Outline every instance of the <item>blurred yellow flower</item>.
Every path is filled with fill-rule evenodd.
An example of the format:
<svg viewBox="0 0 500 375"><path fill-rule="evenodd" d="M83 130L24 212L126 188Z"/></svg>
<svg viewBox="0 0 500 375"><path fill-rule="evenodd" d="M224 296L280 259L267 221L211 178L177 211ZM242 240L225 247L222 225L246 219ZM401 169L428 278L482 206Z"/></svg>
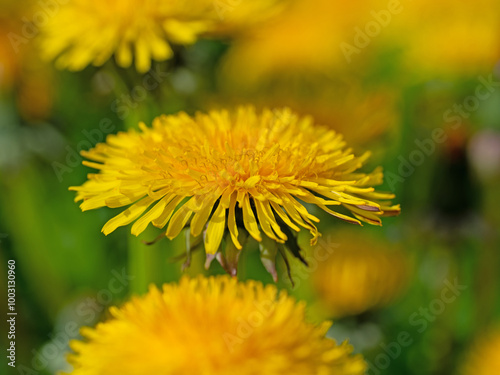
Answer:
<svg viewBox="0 0 500 375"><path fill-rule="evenodd" d="M119 227L135 222L130 230L137 236L151 223L160 229L167 225L166 236L173 240L188 223L192 236L196 237L203 233L206 253L215 255L226 232L226 242L241 250L241 236L246 237L247 232L257 241L262 241L262 234L279 243L289 243L294 237L289 228L299 232L300 227L308 229L313 236L311 243L315 243L320 234L314 223L320 220L309 212L303 202L315 205L332 215L353 224L368 223L381 226L380 216L399 215L399 205L393 206L385 200L393 198L393 194L376 192L372 186L382 184L383 174L379 167L369 174L355 172L369 159L369 151L357 157L345 145L342 136L322 126L314 126L310 117L298 117L288 109L258 112L252 107L240 107L233 112L215 110L206 114L199 113L193 118L184 113L156 118L151 129L140 123L141 132L134 131L108 136L108 141L81 155L93 161L83 161L84 165L100 170L99 174L88 174L89 180L79 187L69 188L78 192L75 201L84 200L80 207L83 211L106 206L113 208L131 206L106 223L102 230L107 235ZM327 206L343 206L345 213L351 212L355 218L333 210Z"/></svg>
<svg viewBox="0 0 500 375"><path fill-rule="evenodd" d="M477 73L482 71L491 72L500 58L500 3L496 0L481 0L472 2L440 1L421 0L403 3L403 11L392 18L391 22L380 36L382 43L398 45L402 49L407 69L429 75L452 76Z"/></svg>
<svg viewBox="0 0 500 375"><path fill-rule="evenodd" d="M98 66L102 65L114 55L118 65L125 68L129 67L135 59L136 69L142 73L149 71L152 60L163 61L172 57L171 43L185 45L193 44L203 34L234 30L257 21L272 13L278 0L242 0L238 3L206 0L176 1L146 0L142 1L130 0L111 0L100 2L91 2L84 0L71 0L63 6L49 20L48 24L43 28L42 51L47 59L57 59L58 68L74 70L81 70L91 64Z"/></svg>
<svg viewBox="0 0 500 375"><path fill-rule="evenodd" d="M342 43L350 40L355 34L355 27L360 26L369 19L372 0L363 3L334 0L292 0L290 6L275 19L248 32L246 36L237 40L230 50L225 62L224 67L232 77L247 84L251 83L276 73L310 71L319 71L330 74L333 66L340 66L347 69L348 63L340 47Z"/></svg>
<svg viewBox="0 0 500 375"><path fill-rule="evenodd" d="M95 327L82 329L83 341L72 341L71 346L75 353L68 358L74 367L73 375L199 374L212 375L256 374L277 375L329 374L342 375L363 374L366 366L360 355L351 356L352 348L346 341L340 345L324 336L331 323L325 322L318 326L307 323L304 315L305 305L297 302L284 292L278 293L276 287L253 281L241 283L227 275L209 278L183 279L177 284L163 285L163 292L152 286L147 296L133 299L120 308L110 308L111 318Z"/></svg>
<svg viewBox="0 0 500 375"><path fill-rule="evenodd" d="M343 231L334 232L335 242L339 244L325 262L318 262L317 270L313 274L313 286L320 300L320 304L330 317L340 317L359 314L369 310L387 305L402 293L409 278L410 268L409 259L399 248L366 235L351 230Z"/></svg>
<svg viewBox="0 0 500 375"><path fill-rule="evenodd" d="M19 32L19 26L16 20L21 19L27 11L18 4L5 4L4 14L0 15L0 94L7 93L13 97L20 115L27 121L37 121L45 119L49 116L52 108L54 93L54 85L51 69L40 61L32 43L28 42L21 44L21 48L14 45L11 38Z"/></svg>
<svg viewBox="0 0 500 375"><path fill-rule="evenodd" d="M335 74L340 75L347 71L356 71L359 76L386 59L390 59L391 63L404 68L405 77L416 75L453 75L483 71L491 71L500 58L500 3L495 0L480 0L476 2L456 2L449 0L437 2L428 0L405 1L370 0L362 2L347 2L339 0L290 0L291 5L275 19L250 31L242 38L238 39L230 49L223 65L223 73L245 85L251 85L268 77L286 72L322 72L326 76Z"/></svg>
<svg viewBox="0 0 500 375"><path fill-rule="evenodd" d="M461 373L463 375L483 375L500 374L500 330L496 329L487 334L482 336L473 347L466 357Z"/></svg>

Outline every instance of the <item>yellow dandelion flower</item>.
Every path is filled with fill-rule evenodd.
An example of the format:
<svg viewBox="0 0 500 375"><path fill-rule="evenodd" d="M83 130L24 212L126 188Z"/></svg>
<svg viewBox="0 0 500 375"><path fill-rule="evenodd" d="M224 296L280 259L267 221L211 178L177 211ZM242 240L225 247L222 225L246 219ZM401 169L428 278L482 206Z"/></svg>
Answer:
<svg viewBox="0 0 500 375"><path fill-rule="evenodd" d="M392 194L376 192L372 186L382 183L383 173L379 167L369 174L357 172L369 157L369 151L357 157L346 147L341 135L325 127L314 125L309 117L298 117L288 109L258 112L252 107L240 107L235 112L213 111L207 114L199 113L193 118L184 113L156 118L151 129L141 122L139 131L130 131L108 136L107 141L81 154L92 161L83 161L84 165L100 170L98 174L88 174L88 180L82 186L69 188L78 192L75 201L83 201L80 206L83 211L106 206L114 208L129 206L126 210L107 222L101 231L107 235L119 227L135 222L131 229L132 234L140 235L150 223L159 228L167 227L166 236L173 240L187 224L193 237L203 234L206 254L216 254L226 232L226 250L230 245L233 251L240 250L247 233L260 243L264 236L278 243L290 245L294 238L290 228L298 232L301 227L311 231L313 245L320 234L314 224L320 220L306 209L305 203L315 205L330 214L350 223L361 225L361 221L381 226L381 217L399 214L399 205L392 206L385 200L394 198ZM332 210L330 206L338 206L341 210ZM350 211L354 217L346 215Z"/></svg>
<svg viewBox="0 0 500 375"><path fill-rule="evenodd" d="M500 13L499 2L495 0L480 0L473 2L456 2L448 0L438 2L425 0L401 4L403 11L392 17L391 23L380 36L381 40L388 44L395 42L402 48L407 69L416 70L428 75L455 75L472 74L482 71L491 71L500 57ZM381 9L387 2L379 0Z"/></svg>
<svg viewBox="0 0 500 375"><path fill-rule="evenodd" d="M359 314L369 310L386 306L403 292L409 278L410 264L408 257L397 247L388 244L370 236L362 235L354 231L341 231L334 233L335 242L339 244L325 262L320 262L312 277L314 289L319 298L322 308L332 317L340 317Z"/></svg>
<svg viewBox="0 0 500 375"><path fill-rule="evenodd" d="M352 347L346 342L339 345L334 341L324 337L331 323L325 322L318 326L307 323L304 316L305 304L296 302L284 292L279 293L274 285L265 286L255 281L240 283L227 275L212 278L182 279L179 284L164 285L162 292L153 286L146 296L133 299L120 308L110 308L111 318L93 328L82 329L83 341L72 341L71 346L74 352L68 359L75 369L70 374L77 375L197 374L212 375L246 374L286 375L321 374L351 375L363 374L366 366L360 355L351 355Z"/></svg>
<svg viewBox="0 0 500 375"><path fill-rule="evenodd" d="M368 0L361 2L349 2L338 0L292 0L287 8L271 21L250 30L232 45L225 59L223 67L228 71L229 76L246 85L251 85L256 81L286 72L320 72L328 76L336 69L346 70L351 62L351 57L346 58L342 48L344 44L349 43L355 34L355 28L363 25L370 20L374 0Z"/></svg>
<svg viewBox="0 0 500 375"><path fill-rule="evenodd" d="M57 59L57 67L78 71L92 64L98 66L102 65L114 55L118 65L125 68L130 66L135 58L136 69L142 73L150 70L151 60L162 61L169 59L172 55L171 43L186 45L192 44L203 34L235 29L249 23L249 19L256 23L276 5L277 0L245 0L233 6L220 7L217 1L205 0L177 1L145 0L139 2L135 0L111 0L100 2L91 2L84 0L71 0L65 4L51 17L43 29L42 52L47 59Z"/></svg>
<svg viewBox="0 0 500 375"><path fill-rule="evenodd" d="M461 374L466 375L488 375L500 373L500 329L497 328L488 334L482 336L480 340L479 339L466 357L462 369Z"/></svg>

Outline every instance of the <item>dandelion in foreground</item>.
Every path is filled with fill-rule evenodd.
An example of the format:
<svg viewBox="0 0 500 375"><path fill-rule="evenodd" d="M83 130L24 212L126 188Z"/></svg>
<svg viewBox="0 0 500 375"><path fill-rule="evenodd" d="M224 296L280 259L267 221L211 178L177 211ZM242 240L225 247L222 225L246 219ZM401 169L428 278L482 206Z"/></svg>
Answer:
<svg viewBox="0 0 500 375"><path fill-rule="evenodd" d="M301 258L294 231L299 232L302 227L312 234L311 244L315 244L320 234L315 224L320 220L306 208L307 204L315 206L346 222L360 225L362 221L381 226L381 216L397 215L400 210L398 205L392 206L387 200L393 198L392 194L376 192L372 186L382 183L383 173L379 167L369 174L356 172L369 157L369 152L356 157L338 134L328 128L314 125L310 117L299 117L287 109L257 113L253 107L240 107L235 112L213 111L207 114L199 113L193 118L184 113L156 118L151 129L141 122L139 131L130 131L108 136L107 141L81 154L92 161L83 161L84 165L100 170L98 174L88 174L88 180L82 186L69 188L78 192L75 201L83 201L80 206L83 211L106 206L115 208L128 206L124 211L107 222L102 230L107 235L119 227L133 223L131 233L138 236L150 223L159 228L166 228L165 236L173 240L187 225L191 237L200 241L202 234L208 263L215 258L232 274L236 274L236 265L239 254L249 236L260 243L263 263L272 274L276 276L274 259L278 253L284 256L285 247L295 256ZM222 242L224 252L219 251Z"/></svg>
<svg viewBox="0 0 500 375"><path fill-rule="evenodd" d="M408 282L411 271L410 261L407 255L397 246L371 236L351 230L334 231L331 235L338 244L325 261L319 262L312 278L314 289L318 296L321 310L328 313L329 317L338 318L350 315L357 315L373 309L380 308L389 304L402 294Z"/></svg>
<svg viewBox="0 0 500 375"><path fill-rule="evenodd" d="M196 42L202 35L219 33L230 34L247 25L269 17L276 11L278 0L240 0L235 7L217 6L218 2L210 0L192 0L188 1L170 0L114 0L100 1L73 0L65 2L48 20L42 29L41 51L48 60L57 59L56 63L59 68L79 71L90 65L101 66L114 55L118 66L126 68L130 66L135 58L136 71L143 73L150 69L151 60L162 61L169 59L173 54L171 44L190 45Z"/></svg>
<svg viewBox="0 0 500 375"><path fill-rule="evenodd" d="M71 347L74 352L68 359L75 369L70 374L81 375L194 374L216 375L243 374L294 375L313 374L352 375L363 374L366 367L361 355L351 355L352 348L346 341L340 345L324 336L330 325L327 321L318 326L305 322L305 304L296 302L284 292L277 293L277 287L254 281L242 283L228 276L205 278L200 276L196 279L182 278L179 284L164 285L162 292L153 286L145 296L133 299L120 308L110 308L111 318L93 328L85 328L81 331L84 341L72 341Z"/></svg>

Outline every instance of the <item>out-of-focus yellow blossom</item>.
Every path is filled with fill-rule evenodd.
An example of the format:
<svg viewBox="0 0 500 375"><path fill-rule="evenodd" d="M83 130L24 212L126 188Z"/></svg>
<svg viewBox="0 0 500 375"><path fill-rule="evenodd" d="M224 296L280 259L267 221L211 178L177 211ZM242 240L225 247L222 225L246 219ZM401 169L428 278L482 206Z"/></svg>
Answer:
<svg viewBox="0 0 500 375"><path fill-rule="evenodd" d="M462 375L491 375L500 373L500 329L496 328L489 333L480 337L467 355L461 372Z"/></svg>
<svg viewBox="0 0 500 375"><path fill-rule="evenodd" d="M151 60L162 61L169 59L173 53L171 44L190 45L197 41L201 35L225 32L230 33L254 24L273 13L279 0L242 0L236 3L216 0L167 1L155 0L111 0L99 2L91 2L84 0L70 0L60 8L43 29L42 48L43 55L49 59L56 59L57 67L76 71L83 69L89 65L101 66L114 55L118 65L125 68L130 66L135 59L136 69L142 73L149 71L151 64Z"/></svg>
<svg viewBox="0 0 500 375"><path fill-rule="evenodd" d="M367 235L350 230L342 230L330 234L339 245L324 262L318 262L317 270L313 274L313 283L314 289L320 299L319 303L331 317L340 317L359 314L369 310L387 305L402 293L407 283L410 271L410 263L408 257L397 247Z"/></svg>
<svg viewBox="0 0 500 375"><path fill-rule="evenodd" d="M372 1L360 3L335 0L292 0L289 8L275 19L255 29L244 38L238 39L227 57L224 68L233 78L248 84L277 73L289 72L318 71L330 74L333 66L347 68L349 63L341 47L342 43L349 43L355 36L355 28L369 21Z"/></svg>
<svg viewBox="0 0 500 375"><path fill-rule="evenodd" d="M453 2L449 0L438 2L427 0L398 2L383 0L371 0L363 2L348 2L337 0L293 0L290 7L272 22L255 29L245 37L238 40L228 53L223 67L227 75L241 84L249 85L275 75L290 72L304 72L319 71L327 75L342 75L347 71L353 71L362 76L367 69L373 68L373 61L384 60L401 67L405 73L403 80L413 76L444 76L470 74L482 71L491 72L500 58L500 6L497 0L481 0L477 2Z"/></svg>
<svg viewBox="0 0 500 375"><path fill-rule="evenodd" d="M150 374L172 375L177 374L231 375L237 374L296 375L312 374L325 375L362 375L367 367L360 355L351 355L353 348L346 342L338 345L335 341L324 337L331 323L325 322L317 326L305 322L305 305L297 302L284 292L278 293L277 287L253 281L241 283L226 275L212 278L182 279L179 284L164 285L162 292L153 286L146 296L133 299L120 308L110 308L112 318L94 327L82 329L83 341L72 341L71 346L75 353L70 356L70 362L74 366L73 375L127 375Z"/></svg>
<svg viewBox="0 0 500 375"><path fill-rule="evenodd" d="M449 0L441 1L419 0L421 1L401 1L402 7L401 13L393 16L390 23L379 36L382 43L393 44L400 47L403 52L404 60L407 70L419 72L425 75L440 76L452 76L482 72L491 72L500 58L500 3L495 0L482 0L471 2L458 2ZM386 3L381 1L380 8Z"/></svg>

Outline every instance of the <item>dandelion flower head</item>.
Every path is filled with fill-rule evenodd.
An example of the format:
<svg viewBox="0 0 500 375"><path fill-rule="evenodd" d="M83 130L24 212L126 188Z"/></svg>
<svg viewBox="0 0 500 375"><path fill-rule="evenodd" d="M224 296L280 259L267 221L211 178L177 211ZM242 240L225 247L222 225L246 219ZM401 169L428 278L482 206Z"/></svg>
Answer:
<svg viewBox="0 0 500 375"><path fill-rule="evenodd" d="M351 354L352 348L346 341L340 345L324 336L330 324L326 322L318 326L305 322L304 304L298 303L284 292L278 293L277 288L271 285L265 286L255 281L240 283L229 275L209 278L182 279L179 284L164 285L162 292L153 286L146 296L133 299L120 308L111 308L111 318L95 327L82 329L83 341L72 341L71 346L75 353L70 356L70 362L74 367L73 375L87 375L188 374L222 375L237 374L248 375L252 374L285 375L321 374L352 375L363 374L366 366L361 356Z"/></svg>
<svg viewBox="0 0 500 375"><path fill-rule="evenodd" d="M107 222L102 230L107 235L119 227L134 222L130 231L137 236L151 223L158 228L166 228L166 236L173 240L187 225L193 238L203 235L206 254L216 254L223 239L239 250L247 234L260 243L264 236L280 244L288 244L302 227L312 234L311 244L315 243L320 234L315 224L321 220L306 209L307 204L314 205L334 216L347 222L360 225L362 221L381 226L381 217L399 214L399 206L389 204L393 194L376 192L373 186L382 183L383 173L379 167L370 173L357 172L369 157L369 152L356 157L339 135L326 127L315 126L311 118L297 116L288 109L258 112L252 107L240 107L234 111L218 110L192 117L184 113L155 118L152 128L140 123L140 131L133 130L108 136L107 140L82 155L88 159L84 164L100 171L88 175L88 181L81 186L70 188L77 191L76 201L82 201L81 210L88 210L106 206L116 208L128 206L124 211Z"/></svg>

